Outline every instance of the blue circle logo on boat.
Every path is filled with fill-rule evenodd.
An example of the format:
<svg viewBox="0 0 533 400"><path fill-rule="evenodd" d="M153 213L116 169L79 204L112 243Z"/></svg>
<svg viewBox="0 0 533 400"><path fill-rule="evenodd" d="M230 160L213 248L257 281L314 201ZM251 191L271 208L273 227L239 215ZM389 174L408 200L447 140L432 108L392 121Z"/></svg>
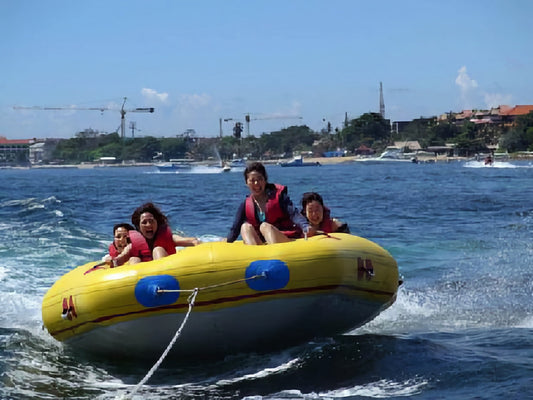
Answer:
<svg viewBox="0 0 533 400"><path fill-rule="evenodd" d="M159 289L174 290L180 290L179 282L172 275L159 275L157 276L151 276L140 279L135 288L135 297L140 304L146 307L154 307L167 305L177 302L180 292L164 293L159 293Z"/></svg>
<svg viewBox="0 0 533 400"><path fill-rule="evenodd" d="M261 260L253 261L247 268L245 274L246 280L258 275L262 277L246 281L248 285L251 289L259 291L274 290L283 288L288 284L290 276L290 272L287 265L282 260Z"/></svg>

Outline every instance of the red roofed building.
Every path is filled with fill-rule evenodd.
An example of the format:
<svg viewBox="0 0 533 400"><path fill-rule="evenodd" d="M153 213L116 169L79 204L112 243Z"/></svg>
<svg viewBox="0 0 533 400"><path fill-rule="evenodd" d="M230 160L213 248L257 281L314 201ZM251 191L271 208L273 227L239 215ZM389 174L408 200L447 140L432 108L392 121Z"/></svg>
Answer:
<svg viewBox="0 0 533 400"><path fill-rule="evenodd" d="M10 140L3 136L0 136L0 145L3 146L13 146L24 145L29 146L29 145L34 143L36 139L14 139Z"/></svg>
<svg viewBox="0 0 533 400"><path fill-rule="evenodd" d="M512 125L518 116L526 115L533 111L533 105L517 105L500 113L502 118L505 125L508 126Z"/></svg>
<svg viewBox="0 0 533 400"><path fill-rule="evenodd" d="M521 115L525 115L533 111L533 105L517 105L514 107L510 108L510 109L503 112L502 115L517 116Z"/></svg>
<svg viewBox="0 0 533 400"><path fill-rule="evenodd" d="M28 165L29 148L31 144L35 143L35 139L16 139L10 140L3 136L0 136L0 166Z"/></svg>
<svg viewBox="0 0 533 400"><path fill-rule="evenodd" d="M355 150L355 154L358 155L372 155L376 152L372 149L367 147L366 145L362 144L361 144L358 149Z"/></svg>

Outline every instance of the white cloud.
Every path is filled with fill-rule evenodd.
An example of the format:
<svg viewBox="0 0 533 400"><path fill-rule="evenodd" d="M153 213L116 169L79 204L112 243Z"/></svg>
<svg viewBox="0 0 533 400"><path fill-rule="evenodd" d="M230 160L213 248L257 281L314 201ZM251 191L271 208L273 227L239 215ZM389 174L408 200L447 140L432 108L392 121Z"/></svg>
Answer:
<svg viewBox="0 0 533 400"><path fill-rule="evenodd" d="M299 101L293 100L288 108L284 110L273 112L272 113L258 114L251 115L252 117L255 116L259 119L282 119L299 117L301 113L302 105Z"/></svg>
<svg viewBox="0 0 533 400"><path fill-rule="evenodd" d="M144 88L141 90L141 94L148 100L152 100L150 101L156 100L164 104L167 100L169 95L165 92L166 93L158 93L156 90L148 88Z"/></svg>
<svg viewBox="0 0 533 400"><path fill-rule="evenodd" d="M507 94L489 93L485 93L484 96L485 103L487 107L488 108L497 107L501 105L511 105L512 100L512 96Z"/></svg>
<svg viewBox="0 0 533 400"><path fill-rule="evenodd" d="M173 129L180 133L188 129L195 129L199 136L215 136L218 132L218 122L219 114L213 115L213 106L211 96L204 94L183 94L179 96L179 102L173 107L172 114L172 121ZM206 126L211 126L217 131L211 131ZM217 121L210 124L206 124L206 121Z"/></svg>
<svg viewBox="0 0 533 400"><path fill-rule="evenodd" d="M455 83L460 87L461 91L465 92L477 87L478 85L477 81L471 79L467 72L466 66L462 66L459 70L458 72L458 76L456 78Z"/></svg>
<svg viewBox="0 0 533 400"><path fill-rule="evenodd" d="M188 95L190 94L181 95L180 102L181 107L188 108L197 109L209 105L211 98L208 94L196 94Z"/></svg>
<svg viewBox="0 0 533 400"><path fill-rule="evenodd" d="M465 109L476 108L480 107L482 102L484 102L486 108L488 109L502 105L511 105L512 96L508 94L496 93L488 93L483 91L478 88L478 83L468 75L466 66L462 66L458 71L458 74L455 80L456 85L460 88L461 106Z"/></svg>
<svg viewBox="0 0 533 400"><path fill-rule="evenodd" d="M461 106L466 109L473 108L476 102L476 101L472 99L477 97L476 89L478 85L477 81L473 79L468 75L466 66L462 66L459 70L455 82L459 87L461 94Z"/></svg>

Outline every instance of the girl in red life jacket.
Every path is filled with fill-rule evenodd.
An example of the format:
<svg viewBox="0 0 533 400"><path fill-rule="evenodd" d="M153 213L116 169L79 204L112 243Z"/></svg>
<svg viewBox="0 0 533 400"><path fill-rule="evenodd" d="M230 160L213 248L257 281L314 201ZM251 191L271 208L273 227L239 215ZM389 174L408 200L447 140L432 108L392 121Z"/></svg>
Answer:
<svg viewBox="0 0 533 400"><path fill-rule="evenodd" d="M311 227L316 231L321 231L327 233L337 232L350 233L348 225L334 218L330 218L330 210L326 207L324 205L322 197L317 193L313 192L309 192L303 194L302 201L302 213L307 219Z"/></svg>
<svg viewBox="0 0 533 400"><path fill-rule="evenodd" d="M232 227L226 239L229 243L234 242L240 234L245 244L256 245L266 242L267 244L288 242L293 238L301 237L303 232L307 232L309 225L306 219L295 208L287 193L287 188L281 185L268 183L268 177L263 163L255 162L247 166L244 172L244 178L251 194L242 202L238 210Z"/></svg>
<svg viewBox="0 0 533 400"><path fill-rule="evenodd" d="M102 260L114 267L121 265L128 261L130 257L131 241L129 232L134 230L132 225L125 223L115 224L113 228L113 242L109 246L109 254L103 257Z"/></svg>
<svg viewBox="0 0 533 400"><path fill-rule="evenodd" d="M175 246L185 247L198 245L200 242L196 237L183 237L172 233L168 223L167 217L154 204L149 202L142 205L135 210L132 215L132 222L144 240L138 246L133 243L130 264L145 261L162 258L168 255L176 253ZM143 247L146 242L146 248Z"/></svg>

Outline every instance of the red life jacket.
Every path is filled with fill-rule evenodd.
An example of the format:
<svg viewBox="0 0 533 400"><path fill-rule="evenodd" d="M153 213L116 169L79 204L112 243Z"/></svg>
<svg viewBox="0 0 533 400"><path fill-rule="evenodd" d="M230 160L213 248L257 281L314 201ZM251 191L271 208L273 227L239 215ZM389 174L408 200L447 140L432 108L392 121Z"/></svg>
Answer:
<svg viewBox="0 0 533 400"><path fill-rule="evenodd" d="M330 216L330 211L327 207L323 207L323 217L322 221L320 225L320 230L324 231L326 233L330 233L334 232L334 227L333 222Z"/></svg>
<svg viewBox="0 0 533 400"><path fill-rule="evenodd" d="M134 231L130 231L130 238L132 246L130 256L139 257L141 262L153 260L152 250L144 237L140 232ZM172 238L172 230L166 225L159 227L156 233L153 248L158 247L164 248L168 255L175 254L176 251L174 242Z"/></svg>
<svg viewBox="0 0 533 400"><path fill-rule="evenodd" d="M141 262L150 261L152 260L152 252L146 240L143 235L139 232L134 230L130 230L129 235L130 241L132 246L130 252L130 257L136 257L140 258Z"/></svg>
<svg viewBox="0 0 533 400"><path fill-rule="evenodd" d="M117 249L114 244L115 243L111 243L109 246L109 254L112 258L116 258L119 254Z"/></svg>
<svg viewBox="0 0 533 400"><path fill-rule="evenodd" d="M281 207L280 200L281 195L287 191L286 186L274 184L276 191L267 191L268 195L265 213L265 221L271 224L277 228L288 237L301 237L301 230L293 223L289 216L284 213ZM252 196L250 195L246 198L245 207L246 221L252 224L258 233L261 222L257 219L255 211L255 205Z"/></svg>
<svg viewBox="0 0 533 400"><path fill-rule="evenodd" d="M168 255L175 254L176 252L176 246L173 240L173 235L171 229L166 225L165 225L158 228L155 239L153 247L163 247L166 251Z"/></svg>

